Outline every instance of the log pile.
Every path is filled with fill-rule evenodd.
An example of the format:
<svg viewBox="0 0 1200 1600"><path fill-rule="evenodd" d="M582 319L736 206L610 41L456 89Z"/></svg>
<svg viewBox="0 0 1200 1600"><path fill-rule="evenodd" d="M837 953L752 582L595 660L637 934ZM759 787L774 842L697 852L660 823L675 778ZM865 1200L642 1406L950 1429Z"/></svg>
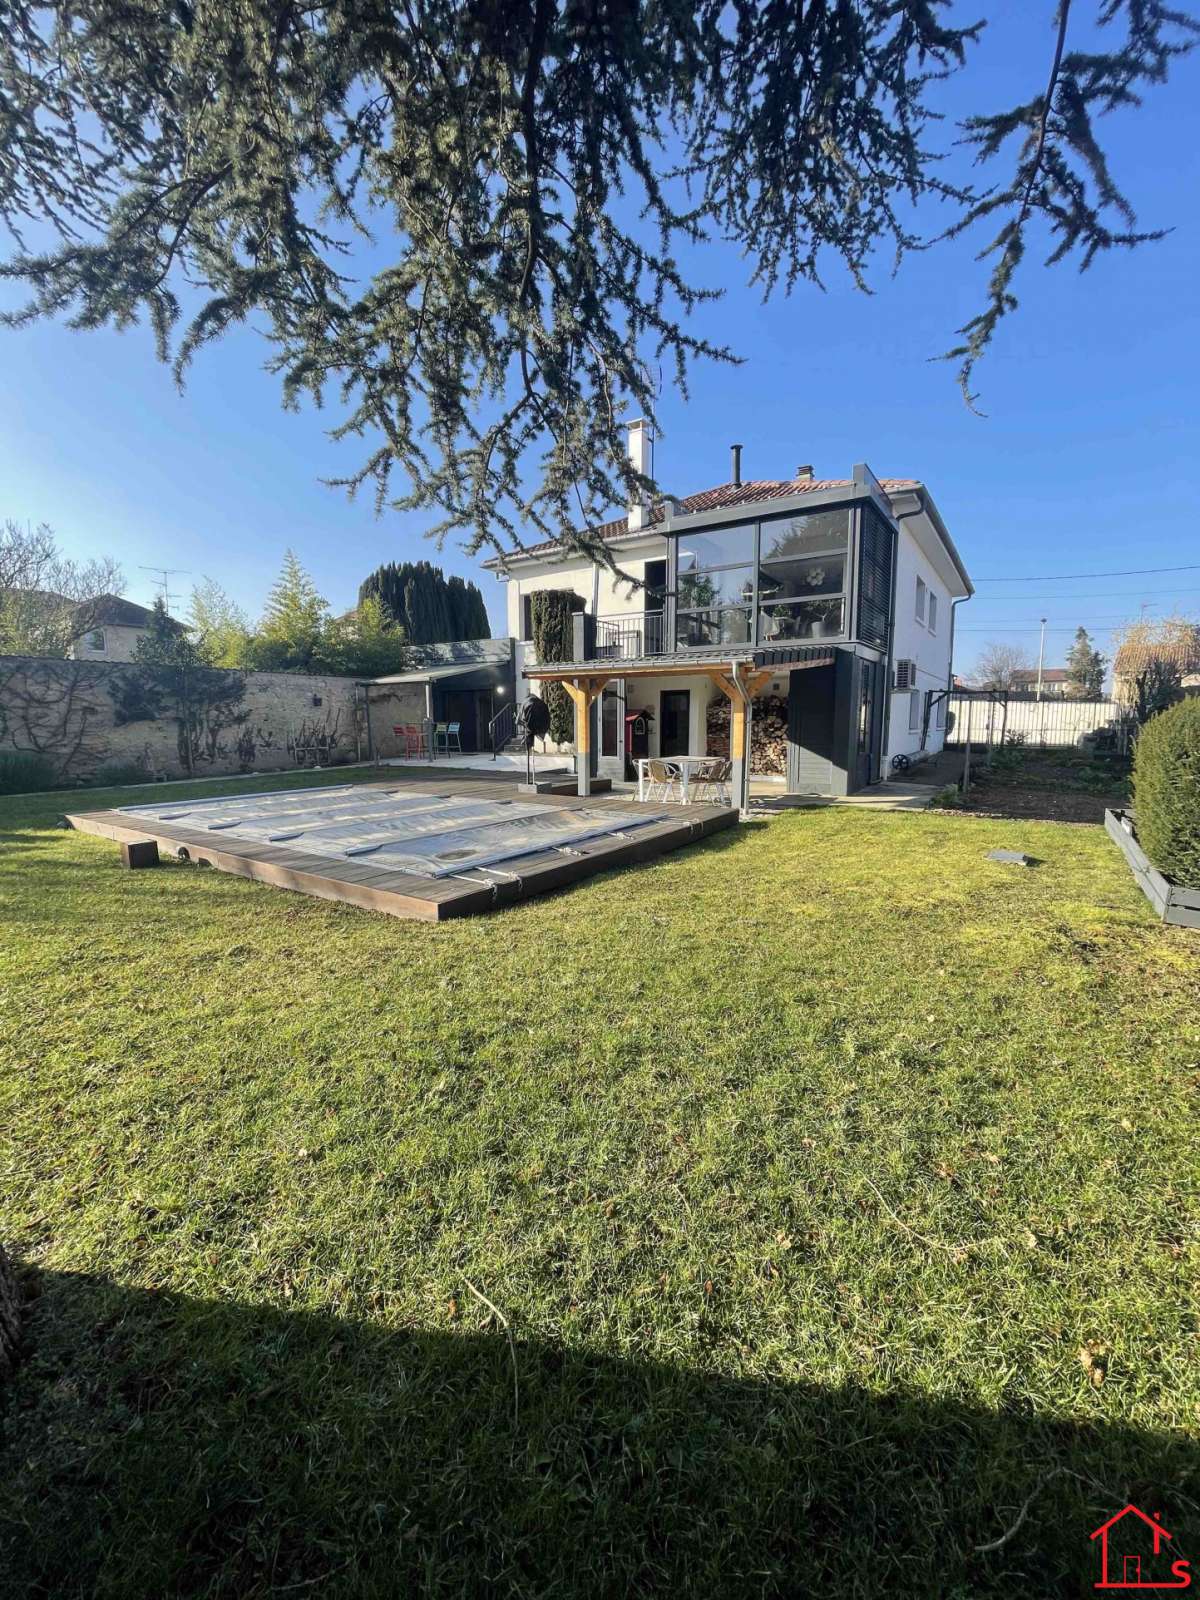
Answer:
<svg viewBox="0 0 1200 1600"><path fill-rule="evenodd" d="M786 769L787 701L779 696L764 696L753 700L751 735L751 773L764 775L782 775ZM707 711L706 755L728 756L730 752L730 700L722 695L710 702Z"/></svg>

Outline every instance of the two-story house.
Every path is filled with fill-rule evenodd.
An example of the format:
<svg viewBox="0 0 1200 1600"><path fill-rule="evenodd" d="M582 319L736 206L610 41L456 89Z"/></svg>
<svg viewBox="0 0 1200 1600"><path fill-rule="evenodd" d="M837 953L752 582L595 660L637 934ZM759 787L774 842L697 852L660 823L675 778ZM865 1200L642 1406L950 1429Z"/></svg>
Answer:
<svg viewBox="0 0 1200 1600"><path fill-rule="evenodd" d="M576 706L576 761L581 794L589 791L591 774L626 777L630 756L713 755L711 705L728 700L728 754L735 763L734 795L744 803L750 774L755 706L769 702L786 731L781 787L790 792L836 795L852 792L885 776L897 756L916 757L942 748L952 652L954 604L974 592L966 570L927 488L918 479L878 479L862 464L847 479L819 479L806 467L789 479L743 481L735 445L730 481L681 499L630 506L627 514L594 530L611 550L615 566L642 586L549 542L485 564L507 584L508 629L517 641L518 682L562 681ZM530 596L547 587L572 590L582 601L572 662L538 662L530 644ZM640 421L630 426L630 458L650 476L650 429Z"/></svg>

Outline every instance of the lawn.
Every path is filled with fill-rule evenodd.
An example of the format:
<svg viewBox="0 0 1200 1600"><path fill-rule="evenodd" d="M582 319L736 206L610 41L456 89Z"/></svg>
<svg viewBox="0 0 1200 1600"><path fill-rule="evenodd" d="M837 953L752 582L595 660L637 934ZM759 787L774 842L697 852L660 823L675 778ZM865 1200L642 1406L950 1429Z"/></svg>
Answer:
<svg viewBox="0 0 1200 1600"><path fill-rule="evenodd" d="M0 1589L17 1596L610 1595L1058 1596L1091 1593L1097 1573L1089 1531L1131 1497L1164 1517L1175 1558L1200 1559L1197 1089L1200 1085L1200 936L1160 927L1101 828L935 813L791 812L546 899L439 927L405 923L182 865L125 874L112 844L55 829L61 797L0 801L0 1230L29 1289L29 1353L0 1406ZM996 845L1026 849L1042 863L1028 871L985 860Z"/></svg>

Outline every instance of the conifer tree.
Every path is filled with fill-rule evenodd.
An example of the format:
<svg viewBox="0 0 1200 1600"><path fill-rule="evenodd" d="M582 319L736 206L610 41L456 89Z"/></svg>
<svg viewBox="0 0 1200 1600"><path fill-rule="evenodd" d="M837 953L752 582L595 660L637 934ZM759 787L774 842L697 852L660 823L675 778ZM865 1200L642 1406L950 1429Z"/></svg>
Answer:
<svg viewBox="0 0 1200 1600"><path fill-rule="evenodd" d="M359 601L376 596L403 631L410 645L490 638L490 627L482 594L475 584L456 576L446 578L442 569L424 560L417 562L388 563L379 568L360 584Z"/></svg>
<svg viewBox="0 0 1200 1600"><path fill-rule="evenodd" d="M1080 626L1077 630L1074 642L1067 656L1068 692L1074 698L1094 698L1100 695L1108 659L1093 646L1089 635L1084 627Z"/></svg>
<svg viewBox="0 0 1200 1600"><path fill-rule="evenodd" d="M315 584L290 548L286 553L280 575L269 594L259 628L248 648L249 663L259 670L309 671L320 654L328 620L329 604L317 591Z"/></svg>

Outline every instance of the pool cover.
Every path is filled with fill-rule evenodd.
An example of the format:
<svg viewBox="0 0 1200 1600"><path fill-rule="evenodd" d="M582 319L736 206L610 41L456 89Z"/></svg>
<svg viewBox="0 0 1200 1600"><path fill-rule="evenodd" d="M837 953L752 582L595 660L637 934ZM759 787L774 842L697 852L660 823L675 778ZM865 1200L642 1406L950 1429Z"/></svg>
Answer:
<svg viewBox="0 0 1200 1600"><path fill-rule="evenodd" d="M383 868L437 879L485 867L500 871L500 863L551 850L569 851L590 840L621 836L668 818L669 813L628 806L566 807L533 801L425 794L402 790L364 791L348 786L313 791L293 790L122 807L122 813L148 821L175 822L214 834L214 849L225 839L285 846L291 850L334 859L363 859Z"/></svg>

